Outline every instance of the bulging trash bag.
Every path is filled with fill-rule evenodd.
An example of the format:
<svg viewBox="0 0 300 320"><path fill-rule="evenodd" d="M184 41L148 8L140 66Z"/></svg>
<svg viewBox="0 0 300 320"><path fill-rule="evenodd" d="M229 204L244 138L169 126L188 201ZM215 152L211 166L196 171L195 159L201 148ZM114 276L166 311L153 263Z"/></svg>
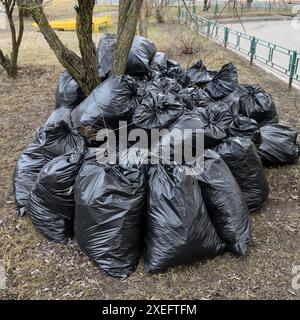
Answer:
<svg viewBox="0 0 300 320"><path fill-rule="evenodd" d="M146 176L151 165L151 153L150 153L148 148L144 147L146 148L134 147L134 146L129 148L119 151L118 159L118 163L120 166L124 166L132 168L136 168L140 170L141 170Z"/></svg>
<svg viewBox="0 0 300 320"><path fill-rule="evenodd" d="M259 146L261 143L261 138L260 127L256 121L245 116L240 115L239 112L240 107L235 101L229 105L223 101L219 101L207 106L206 110L210 113L210 118L218 124L218 126L222 128L227 132L228 136L234 136L251 139L256 146ZM202 109L198 109L201 111Z"/></svg>
<svg viewBox="0 0 300 320"><path fill-rule="evenodd" d="M40 173L36 182L30 193L26 210L32 222L39 232L52 241L60 243L67 243L69 239L73 237L73 230L75 206L74 195L74 187L75 179L82 163L82 155L75 151L54 159L44 166Z"/></svg>
<svg viewBox="0 0 300 320"><path fill-rule="evenodd" d="M200 183L202 194L211 220L219 236L226 244L227 249L237 255L245 255L245 254L250 243L250 224L249 211L243 195L235 179L227 165L217 153L209 149L204 152L204 169L202 173L198 178Z"/></svg>
<svg viewBox="0 0 300 320"><path fill-rule="evenodd" d="M277 165L292 164L296 163L299 157L300 149L296 142L298 134L297 130L288 127L283 125L277 124L271 124L261 127L262 139L262 143L259 148L258 151L264 165Z"/></svg>
<svg viewBox="0 0 300 320"><path fill-rule="evenodd" d="M225 129L227 129L232 123L235 117L238 113L238 109L236 109L236 105L232 106L230 106L227 104L221 101L210 101L203 107L198 107L197 109L200 114L205 115L212 121L218 123L219 126Z"/></svg>
<svg viewBox="0 0 300 320"><path fill-rule="evenodd" d="M66 71L61 74L59 78L59 82L58 86L56 90L56 108L65 107L73 109L74 108L78 105L85 99L85 95L80 87L67 71Z"/></svg>
<svg viewBox="0 0 300 320"><path fill-rule="evenodd" d="M213 113L208 110L209 109L202 108L198 108L196 114L198 115L199 119L203 124L202 128L204 131L204 144L205 148L209 148L219 143L228 136L225 130L219 125L218 120Z"/></svg>
<svg viewBox="0 0 300 320"><path fill-rule="evenodd" d="M153 78L153 79L149 81L145 80L141 81L138 82L137 97L138 103L141 103L149 94L151 92L161 96L166 95L170 93L175 94L178 96L178 100L182 96L178 93L182 90L182 86L178 83L179 82L175 79L164 77L161 78Z"/></svg>
<svg viewBox="0 0 300 320"><path fill-rule="evenodd" d="M150 63L157 51L156 47L154 43L148 39L142 36L135 36L133 42L132 47L129 54L128 61L126 68L126 74L137 77L144 77L150 73Z"/></svg>
<svg viewBox="0 0 300 320"><path fill-rule="evenodd" d="M45 157L41 145L37 144L30 144L23 152L18 160L14 171L13 178L13 190L15 198L16 205L18 209L20 216L24 216L26 212L25 208L27 204L29 194L37 179L40 172L47 162L48 162L52 159Z"/></svg>
<svg viewBox="0 0 300 320"><path fill-rule="evenodd" d="M230 63L223 66L221 69L213 78L207 85L206 90L209 94L214 100L218 100L222 99L232 92L237 88L238 84L238 77L237 70L234 64Z"/></svg>
<svg viewBox="0 0 300 320"><path fill-rule="evenodd" d="M43 146L43 151L45 155L51 158L54 158L69 152L75 149L82 153L85 151L86 141L84 137L77 130L73 128L71 117L71 113L72 111L68 108L63 107L53 111L52 113L44 124L37 132L34 139L34 142Z"/></svg>
<svg viewBox="0 0 300 320"><path fill-rule="evenodd" d="M41 128L43 132L44 130L48 128L53 128L59 126L59 124L63 121L68 124L69 127L72 128L71 117L71 111L69 108L65 107L61 107L59 108L54 110L50 115Z"/></svg>
<svg viewBox="0 0 300 320"><path fill-rule="evenodd" d="M96 129L108 127L118 127L120 121L129 119L132 113L135 101L136 90L137 88L134 80L128 76L113 76L95 88L91 94L78 106L72 111L72 120L74 127L78 128L84 126L90 126Z"/></svg>
<svg viewBox="0 0 300 320"><path fill-rule="evenodd" d="M250 118L238 115L234 119L230 126L230 127L227 128L228 136L234 136L238 137L247 138L251 140L258 148L262 142L262 140L260 128L258 124L254 119L250 119Z"/></svg>
<svg viewBox="0 0 300 320"><path fill-rule="evenodd" d="M34 143L29 145L21 155L16 165L13 176L13 186L16 204L19 210L19 213L22 217L26 212L25 208L29 194L37 179L39 173L44 166L53 159L60 156L75 150L84 153L86 148L86 142L84 137L75 130L70 127L70 114L59 121L57 116L62 114L63 107L62 109L56 109L46 122L44 126L40 128L34 139Z"/></svg>
<svg viewBox="0 0 300 320"><path fill-rule="evenodd" d="M192 110L195 108L202 107L206 107L210 105L215 103L215 101L211 99L207 92L203 89L195 87L188 87L180 90L179 94L183 102L184 106L187 110Z"/></svg>
<svg viewBox="0 0 300 320"><path fill-rule="evenodd" d="M222 158L231 170L239 185L242 191L250 211L251 212L255 211L263 205L267 199L269 194L269 187L260 158L256 150L255 146L251 140L238 137L229 137L225 141L214 148L214 149Z"/></svg>
<svg viewBox="0 0 300 320"><path fill-rule="evenodd" d="M160 148L164 151L170 152L172 160L172 155L181 150L181 156L186 152L194 157L202 151L198 149L210 148L216 145L226 138L227 136L226 132L215 123L207 121L204 116L200 117L199 113L193 112L186 112L168 127L168 132L162 134L161 141L157 144L156 149ZM177 164L180 159L177 159ZM182 163L186 163L184 160Z"/></svg>
<svg viewBox="0 0 300 320"><path fill-rule="evenodd" d="M218 72L206 70L208 69L200 59L199 61L193 64L187 71L187 77L190 85L202 86L206 84L212 80L217 73Z"/></svg>
<svg viewBox="0 0 300 320"><path fill-rule="evenodd" d="M209 217L208 213L201 195L201 190L197 180L194 176L188 175L178 167L155 165L149 170L148 197L148 209L146 221L145 254L145 267L147 271L151 273L164 271L169 267L192 262L202 259L215 256L223 250L224 246L219 237Z"/></svg>
<svg viewBox="0 0 300 320"><path fill-rule="evenodd" d="M151 71L155 73L159 73L163 71L166 71L167 67L167 58L165 53L161 52L157 52L154 56L151 62L150 67Z"/></svg>
<svg viewBox="0 0 300 320"><path fill-rule="evenodd" d="M257 121L260 126L264 125L278 122L278 116L275 104L273 100L271 95L265 92L260 86L256 84L252 85L243 84L238 87L236 91L232 93L232 98L239 102L240 108L240 113L244 115Z"/></svg>
<svg viewBox="0 0 300 320"><path fill-rule="evenodd" d="M141 36L135 36L133 42L131 49L129 53L128 60L125 73L132 76L137 77L142 77L147 76L150 72L150 64L152 59L157 51L154 43L148 39ZM111 69L116 49L116 35L110 34L105 34L100 40L97 50L98 61L99 71L100 77L103 79L107 78Z"/></svg>
<svg viewBox="0 0 300 320"><path fill-rule="evenodd" d="M184 70L180 65L180 64L173 60L169 60L171 59L167 60L167 68L166 72L162 74L163 77L167 77L175 79L183 86L186 86L187 80L186 76L186 72Z"/></svg>
<svg viewBox="0 0 300 320"><path fill-rule="evenodd" d="M102 81L103 81L108 78L113 63L115 51L116 51L116 47L117 39L115 34L111 34L107 33L102 36L100 40L97 48L98 68L99 75Z"/></svg>
<svg viewBox="0 0 300 320"><path fill-rule="evenodd" d="M76 204L75 219L75 236L81 248L97 266L112 276L121 277L128 277L137 267L140 255L142 236L142 229L144 218L144 208L146 192L145 187L145 177L142 171L136 168L114 165L113 166L101 164L93 160L87 160L82 167L76 179L75 186L75 200Z"/></svg>
<svg viewBox="0 0 300 320"><path fill-rule="evenodd" d="M176 79L174 79L165 77L163 78L158 78L151 82L150 82L146 88L146 94L148 90L149 91L153 91L158 92L162 94L167 94L171 92L172 93L178 93L181 89L182 91L182 86L180 85Z"/></svg>
<svg viewBox="0 0 300 320"><path fill-rule="evenodd" d="M45 127L40 141L43 147L43 151L46 156L52 158L63 155L74 150L84 153L86 146L86 141L84 137L77 130L72 128L68 122L69 119L65 119L52 125Z"/></svg>
<svg viewBox="0 0 300 320"><path fill-rule="evenodd" d="M132 121L136 127L145 129L164 128L168 127L169 125L182 115L183 111L183 105L181 100L179 96L171 91L153 89L152 87L146 94L141 101L141 102L135 109L133 113Z"/></svg>

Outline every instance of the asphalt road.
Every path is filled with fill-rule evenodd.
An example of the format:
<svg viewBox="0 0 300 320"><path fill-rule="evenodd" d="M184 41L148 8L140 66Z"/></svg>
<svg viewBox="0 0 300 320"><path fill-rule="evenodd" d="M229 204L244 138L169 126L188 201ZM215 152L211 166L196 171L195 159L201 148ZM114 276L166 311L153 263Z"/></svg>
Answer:
<svg viewBox="0 0 300 320"><path fill-rule="evenodd" d="M244 27L247 34L252 35L269 42L294 50L300 51L300 39L299 35L300 31L300 16L298 20L272 21L258 21L244 22ZM233 29L239 31L244 32L241 24L237 23L232 23L227 25Z"/></svg>
<svg viewBox="0 0 300 320"><path fill-rule="evenodd" d="M239 31L266 41L283 47L289 49L298 51L300 54L300 39L299 35L300 31L300 16L297 20L267 21L247 21L243 23L243 27L240 23L231 23L225 24L230 28L234 30ZM290 60L289 56L282 52L274 51L273 58L274 63L287 69L289 65ZM269 54L269 48L262 45L257 45L257 55L267 58ZM282 76L276 72L274 74L278 75L282 80L288 81L288 77ZM249 43L241 41L241 45L245 46L248 50ZM297 73L300 76L300 62ZM244 25L245 31L243 28ZM297 86L298 88L299 82Z"/></svg>

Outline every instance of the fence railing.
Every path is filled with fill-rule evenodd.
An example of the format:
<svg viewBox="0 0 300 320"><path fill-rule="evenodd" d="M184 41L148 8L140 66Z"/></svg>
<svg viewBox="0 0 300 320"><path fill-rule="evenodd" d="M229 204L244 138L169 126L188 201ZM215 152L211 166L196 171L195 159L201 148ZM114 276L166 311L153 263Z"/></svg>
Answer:
<svg viewBox="0 0 300 320"><path fill-rule="evenodd" d="M195 23L197 28L197 31L203 34L209 38L223 44L225 47L229 47L249 56L250 63L252 66L254 60L265 65L278 72L285 75L289 78L289 88L291 88L294 80L300 82L300 66L299 68L300 53L266 41L254 36L251 36L245 33L234 30L224 25L188 12L188 11L179 7L178 12L180 20L186 24Z"/></svg>

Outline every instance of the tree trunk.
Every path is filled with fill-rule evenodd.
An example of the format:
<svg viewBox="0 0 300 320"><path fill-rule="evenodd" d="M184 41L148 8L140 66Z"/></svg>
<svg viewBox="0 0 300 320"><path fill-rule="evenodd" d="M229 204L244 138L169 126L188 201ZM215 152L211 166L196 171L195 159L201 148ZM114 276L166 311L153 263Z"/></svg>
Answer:
<svg viewBox="0 0 300 320"><path fill-rule="evenodd" d="M158 7L156 9L156 19L158 23L164 23L165 21L164 14L162 8Z"/></svg>
<svg viewBox="0 0 300 320"><path fill-rule="evenodd" d="M21 43L24 31L24 22L23 11L21 7L19 2L17 2L18 10L19 27L18 32L18 36L17 33L16 28L14 20L13 13L15 8L16 2L4 2L5 12L9 23L11 34L12 49L10 57L4 55L0 49L0 65L4 68L7 73L9 77L15 78L17 76L18 66L18 60L19 50Z"/></svg>
<svg viewBox="0 0 300 320"><path fill-rule="evenodd" d="M76 29L83 65L85 72L85 81L84 85L86 88L84 89L87 93L100 84L100 78L99 78L97 61L96 50L95 46L93 42L92 34L93 22L93 13L95 2L90 0L78 0L78 5L76 8L77 15L76 24L77 25Z"/></svg>
<svg viewBox="0 0 300 320"><path fill-rule="evenodd" d="M170 1L168 0L154 0L156 15L156 19L158 23L165 23L165 15L166 9L169 4Z"/></svg>
<svg viewBox="0 0 300 320"><path fill-rule="evenodd" d="M26 7L26 1L28 0L25 0L25 7L23 4L23 15L26 19L27 18L31 17L31 13L29 9L27 8ZM43 4L43 0L40 0L40 4Z"/></svg>
<svg viewBox="0 0 300 320"><path fill-rule="evenodd" d="M81 57L66 47L61 41L49 24L41 4L41 0L27 0L27 6L31 13L33 18L38 25L44 37L59 61L76 81L86 95L89 95L94 88L100 83L97 67L96 51L92 39L92 23L93 9L95 4L95 0L77 0L78 4L75 8L77 12L77 34L81 53ZM117 41L115 58L112 66L111 75L118 74L124 74L125 72L128 56L135 33L142 0L120 0L119 9L119 19Z"/></svg>
<svg viewBox="0 0 300 320"><path fill-rule="evenodd" d="M86 95L89 95L92 91L100 82L99 75L94 71L90 70L95 67L94 61L91 66L88 62L94 59L88 60L87 53L81 52L84 58L82 59L76 54L65 46L54 31L50 26L45 14L42 6L36 4L41 0L28 0L27 5L31 13L33 18L38 25L44 37L59 61L76 81ZM92 17L86 21L80 13L77 21L83 22L83 26L77 32L89 32L92 30L91 21ZM92 5L94 8L94 0L87 0L83 1L79 1L79 6L75 8L81 12L83 8L88 8ZM83 45L82 41L91 41L92 34L89 35L82 35L79 40L81 43L81 49L87 46L89 50L92 46L92 44ZM84 68L88 65L88 71ZM82 6L85 1L87 3Z"/></svg>
<svg viewBox="0 0 300 320"><path fill-rule="evenodd" d="M247 0L247 7L250 8L251 8L253 0Z"/></svg>
<svg viewBox="0 0 300 320"><path fill-rule="evenodd" d="M5 56L2 50L0 48L0 64L4 69L8 75L9 77L10 75L10 62L9 57Z"/></svg>
<svg viewBox="0 0 300 320"><path fill-rule="evenodd" d="M142 0L142 4L140 12L139 23L139 35L146 37L148 37L148 6L147 1L149 0Z"/></svg>
<svg viewBox="0 0 300 320"><path fill-rule="evenodd" d="M118 31L117 35L117 39L116 52L110 75L120 75L125 73L129 52L130 51L135 34L140 11L142 2L142 0L120 0L119 7Z"/></svg>

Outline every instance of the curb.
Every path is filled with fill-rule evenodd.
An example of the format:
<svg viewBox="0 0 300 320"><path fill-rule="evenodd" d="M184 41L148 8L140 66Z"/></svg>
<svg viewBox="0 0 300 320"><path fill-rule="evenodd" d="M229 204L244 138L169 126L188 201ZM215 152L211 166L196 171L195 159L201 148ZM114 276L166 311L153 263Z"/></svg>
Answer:
<svg viewBox="0 0 300 320"><path fill-rule="evenodd" d="M234 18L219 19L218 22L224 24L240 22L240 21L245 22L250 22L269 21L281 21L292 20L293 17L291 16L286 16L280 15L282 16L269 16L253 17L241 18L240 20L234 17ZM212 20L215 21L217 20Z"/></svg>

